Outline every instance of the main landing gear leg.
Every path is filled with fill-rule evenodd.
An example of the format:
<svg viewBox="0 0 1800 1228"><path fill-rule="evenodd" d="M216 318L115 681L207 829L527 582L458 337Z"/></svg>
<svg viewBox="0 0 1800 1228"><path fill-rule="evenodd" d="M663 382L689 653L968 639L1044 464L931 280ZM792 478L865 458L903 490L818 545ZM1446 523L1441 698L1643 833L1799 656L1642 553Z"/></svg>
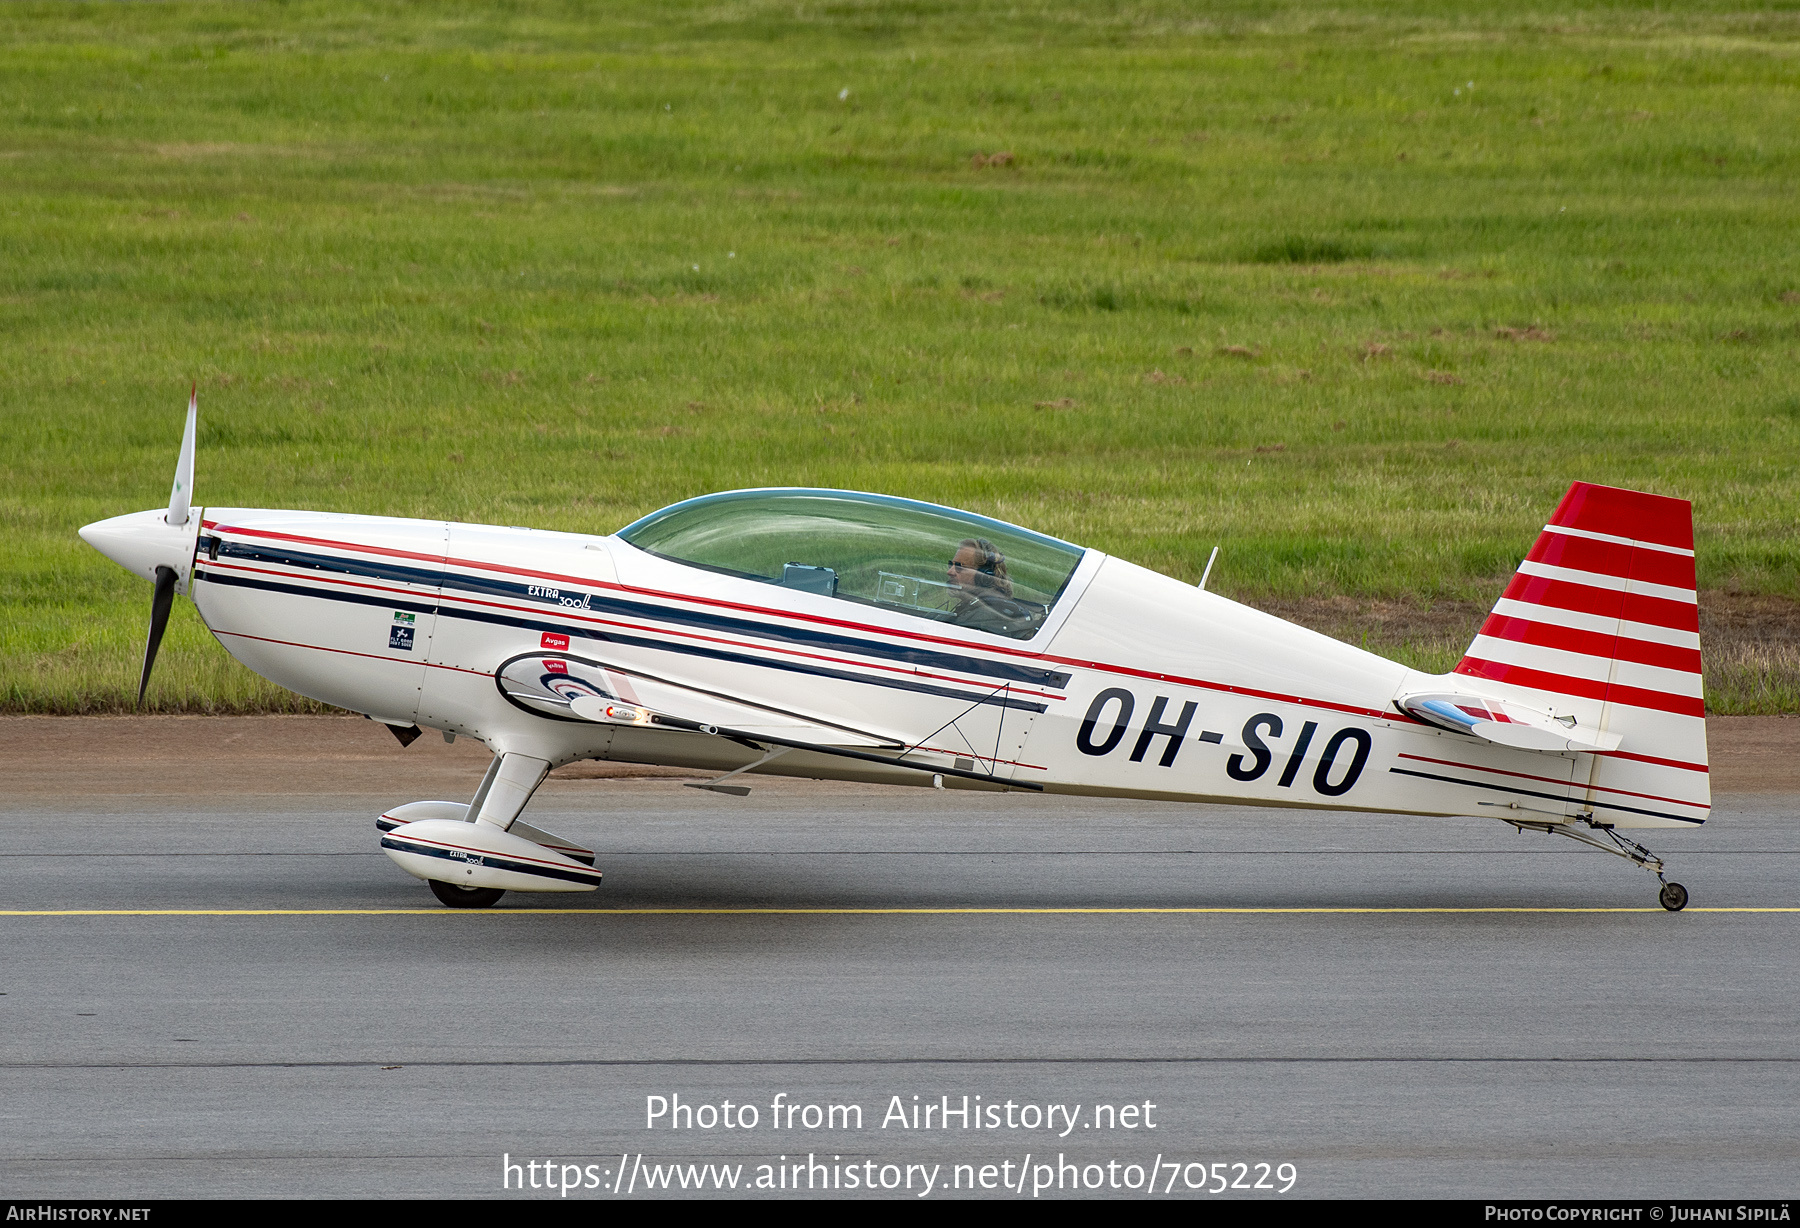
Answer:
<svg viewBox="0 0 1800 1228"><path fill-rule="evenodd" d="M503 830L509 830L549 770L549 763L544 760L509 752L495 757L468 808L469 820L490 824ZM435 897L447 907L474 909L492 907L506 892L501 888L471 886L435 879L427 880Z"/></svg>
<svg viewBox="0 0 1800 1228"><path fill-rule="evenodd" d="M1570 823L1539 823L1508 818L1504 820L1522 831L1528 828L1562 835L1599 850L1619 856L1656 874L1660 883L1659 904L1670 912L1680 912L1688 904L1688 892L1682 884L1665 879L1663 860L1642 845L1621 836L1610 826L1595 824L1589 816L1580 816L1575 820L1608 838L1604 841L1583 831L1574 830Z"/></svg>
<svg viewBox="0 0 1800 1228"><path fill-rule="evenodd" d="M510 828L550 770L549 761L511 752L506 752L496 756L470 805L469 816L472 820L490 824L504 831Z"/></svg>

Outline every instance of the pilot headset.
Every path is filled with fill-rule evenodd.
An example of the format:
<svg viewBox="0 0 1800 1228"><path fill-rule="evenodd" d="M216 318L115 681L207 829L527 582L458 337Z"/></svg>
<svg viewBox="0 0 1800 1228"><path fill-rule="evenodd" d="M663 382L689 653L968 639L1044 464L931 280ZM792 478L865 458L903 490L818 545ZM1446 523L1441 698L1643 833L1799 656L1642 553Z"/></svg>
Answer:
<svg viewBox="0 0 1800 1228"><path fill-rule="evenodd" d="M981 565L975 571L989 579L983 586L1007 596L1011 596L1011 585L1004 559L992 542L985 538L978 537L965 540L965 544L972 545L982 553Z"/></svg>

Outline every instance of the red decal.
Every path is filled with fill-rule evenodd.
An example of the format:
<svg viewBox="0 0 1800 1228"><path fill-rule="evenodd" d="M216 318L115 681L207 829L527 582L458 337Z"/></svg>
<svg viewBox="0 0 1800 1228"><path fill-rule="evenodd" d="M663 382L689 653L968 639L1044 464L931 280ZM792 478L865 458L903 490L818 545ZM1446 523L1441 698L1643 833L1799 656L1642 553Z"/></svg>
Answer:
<svg viewBox="0 0 1800 1228"><path fill-rule="evenodd" d="M1638 622L1679 630L1698 631L1697 605L1690 602L1680 602L1531 575L1523 572L1516 574L1503 595L1511 600Z"/></svg>
<svg viewBox="0 0 1800 1228"><path fill-rule="evenodd" d="M1465 656L1453 672L1543 690L1555 694L1583 697L1697 717L1704 717L1703 699L1575 677Z"/></svg>
<svg viewBox="0 0 1800 1228"><path fill-rule="evenodd" d="M568 649L570 641L568 635L558 633L544 632L541 637L541 647L546 649L561 650Z"/></svg>
<svg viewBox="0 0 1800 1228"><path fill-rule="evenodd" d="M1684 589L1695 588L1695 564L1693 556L1632 548L1612 543L1548 532L1540 535L1528 556L1529 560L1553 566Z"/></svg>
<svg viewBox="0 0 1800 1228"><path fill-rule="evenodd" d="M566 674L568 671L566 662L561 660L548 659L541 662L547 672L561 674Z"/></svg>
<svg viewBox="0 0 1800 1228"><path fill-rule="evenodd" d="M1531 561L1569 569L1622 578L1629 577L1632 551L1630 546L1548 532L1539 535L1527 557Z"/></svg>
<svg viewBox="0 0 1800 1228"><path fill-rule="evenodd" d="M1613 658L1691 673L1701 673L1701 659L1699 650L1563 627L1558 625L1492 613L1480 632L1486 636L1609 659Z"/></svg>
<svg viewBox="0 0 1800 1228"><path fill-rule="evenodd" d="M1694 546L1690 503L1684 500L1575 481L1570 487L1551 519L1551 524L1691 550Z"/></svg>

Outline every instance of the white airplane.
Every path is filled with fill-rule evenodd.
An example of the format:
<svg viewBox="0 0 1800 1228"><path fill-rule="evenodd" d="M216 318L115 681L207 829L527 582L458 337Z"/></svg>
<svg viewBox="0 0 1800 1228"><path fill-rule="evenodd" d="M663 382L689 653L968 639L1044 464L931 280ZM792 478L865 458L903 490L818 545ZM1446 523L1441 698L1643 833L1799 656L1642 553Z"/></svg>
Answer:
<svg viewBox="0 0 1800 1228"><path fill-rule="evenodd" d="M748 773L914 785L1438 816L1481 816L1582 841L1657 873L1662 907L1680 911L1688 893L1620 829L1696 827L1708 818L1709 794L1690 504L1682 500L1575 482L1453 672L1427 675L1123 560L973 513L891 496L815 488L741 490L688 499L605 536L319 512L191 507L196 405L191 399L169 506L84 526L86 542L155 585L139 703L176 593L186 594L227 652L280 686L385 723L405 745L427 728L480 740L495 756L473 799L402 804L379 818L382 848L450 907L488 907L506 891L594 891L600 880L593 852L522 822L520 814L551 768L580 759L608 759L719 771L699 788L742 795Z"/></svg>

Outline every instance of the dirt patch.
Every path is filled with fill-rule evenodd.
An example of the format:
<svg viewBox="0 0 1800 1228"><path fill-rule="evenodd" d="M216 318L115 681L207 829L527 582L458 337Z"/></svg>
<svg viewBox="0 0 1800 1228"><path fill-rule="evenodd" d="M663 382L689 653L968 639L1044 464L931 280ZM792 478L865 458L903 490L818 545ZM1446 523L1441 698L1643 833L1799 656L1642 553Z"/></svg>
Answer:
<svg viewBox="0 0 1800 1228"><path fill-rule="evenodd" d="M1716 793L1800 793L1800 716L1715 716L1707 718L1708 748L1712 787Z"/></svg>

